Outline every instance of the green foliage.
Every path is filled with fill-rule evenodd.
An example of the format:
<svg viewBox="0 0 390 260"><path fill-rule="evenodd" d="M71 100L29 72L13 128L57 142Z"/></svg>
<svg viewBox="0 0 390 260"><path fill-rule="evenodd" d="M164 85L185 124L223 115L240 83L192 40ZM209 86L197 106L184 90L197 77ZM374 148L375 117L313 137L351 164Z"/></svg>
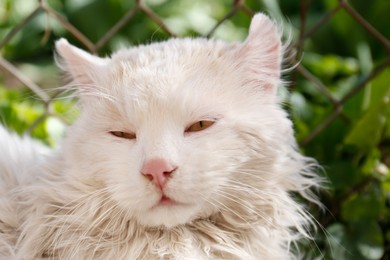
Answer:
<svg viewBox="0 0 390 260"><path fill-rule="evenodd" d="M62 136L66 124L60 120L61 117L55 116L47 115L45 111L44 106L39 100L32 98L33 96L32 92L10 90L0 86L0 116L1 124L5 125L20 134L30 131L30 135L45 142L47 145L54 146ZM71 104L74 102L60 102L56 101L51 104L52 110L52 115L64 115L71 110Z"/></svg>
<svg viewBox="0 0 390 260"><path fill-rule="evenodd" d="M325 214L315 213L323 229L317 233L315 244L302 244L302 251L309 260L319 256L326 259L390 259L390 181L389 173L390 157L390 68L387 67L364 86L362 90L341 104L341 114L317 136L308 142L307 138L337 107L319 90L314 82L294 70L288 79L291 83L291 91L286 100L295 126L297 138L306 154L316 158L324 166L330 189L320 195L328 210ZM341 10L328 22L324 24L305 41L301 64L324 84L334 100L341 100L370 74L375 67L382 63L388 54L380 42L369 34L346 12ZM71 121L74 116L71 109L74 103L62 98L50 103L50 110L30 91L10 90L10 87L20 87L21 83L15 83L7 73L0 74L0 117L2 122L19 133L30 132L35 137L53 146L62 134L65 123ZM22 71L50 93L58 86L58 72L52 65L53 40L64 36L76 45L80 43L52 18L42 13L34 18L1 49L1 55L18 66ZM181 36L205 35L230 11L233 1L147 0L145 4L159 15L173 32ZM97 42L129 9L135 6L135 1L109 0L47 0L48 4L62 14L77 28L93 42ZM308 1L312 3L306 15L306 29L310 28L340 1L335 0L307 1L264 1L249 0L244 1L250 9L268 12L284 26L286 34L299 35L301 5ZM169 38L145 13L138 12L131 21L123 28L99 52L103 55L123 45L144 43ZM0 40L37 7L35 1L14 0L2 0L0 4ZM385 21L390 12L390 1L350 1L353 7L384 36L389 38L390 28ZM245 38L250 18L240 11L216 30L213 37L228 40L238 40Z"/></svg>

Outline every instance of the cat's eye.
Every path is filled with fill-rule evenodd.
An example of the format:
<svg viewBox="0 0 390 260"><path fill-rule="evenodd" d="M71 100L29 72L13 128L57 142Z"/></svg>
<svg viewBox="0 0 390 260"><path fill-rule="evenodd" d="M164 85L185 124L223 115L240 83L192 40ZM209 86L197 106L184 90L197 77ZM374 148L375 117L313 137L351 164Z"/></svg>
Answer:
<svg viewBox="0 0 390 260"><path fill-rule="evenodd" d="M202 120L203 121L199 121L189 126L185 131L186 132L196 132L201 131L210 127L211 126L215 123L214 121Z"/></svg>
<svg viewBox="0 0 390 260"><path fill-rule="evenodd" d="M113 135L114 136L121 138L128 139L135 139L136 137L135 133L119 131L110 131L109 133Z"/></svg>

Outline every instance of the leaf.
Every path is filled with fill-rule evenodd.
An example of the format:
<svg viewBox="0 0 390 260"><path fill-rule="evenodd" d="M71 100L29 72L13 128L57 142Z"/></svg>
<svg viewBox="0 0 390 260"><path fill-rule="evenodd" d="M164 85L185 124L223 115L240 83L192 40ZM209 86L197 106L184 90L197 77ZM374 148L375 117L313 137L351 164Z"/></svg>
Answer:
<svg viewBox="0 0 390 260"><path fill-rule="evenodd" d="M358 260L373 260L380 259L384 253L384 244L382 232L378 224L374 221L358 221L345 225L338 223L334 223L327 228L327 249L328 259Z"/></svg>
<svg viewBox="0 0 390 260"><path fill-rule="evenodd" d="M343 161L336 161L338 162L334 162L327 167L327 174L333 185L333 188L337 190L343 190L343 191L350 188L353 184L357 183L361 178L360 176L361 172L360 172L359 168L349 162Z"/></svg>
<svg viewBox="0 0 390 260"><path fill-rule="evenodd" d="M54 146L59 143L59 142L63 136L65 131L65 124L61 121L58 119L54 117L49 117L45 122L45 129L48 135L48 140L50 144Z"/></svg>
<svg viewBox="0 0 390 260"><path fill-rule="evenodd" d="M360 192L353 195L343 204L341 215L342 215L343 220L348 221L362 221L360 220L369 221L374 220L378 218L381 214L385 205L385 201L382 192L375 183L369 185L364 192ZM371 180L367 180L368 183Z"/></svg>
<svg viewBox="0 0 390 260"><path fill-rule="evenodd" d="M379 225L374 221L367 222L361 221L356 224L356 229L359 231L356 237L356 245L359 253L367 259L373 260L380 259L384 253L384 244L382 231Z"/></svg>
<svg viewBox="0 0 390 260"><path fill-rule="evenodd" d="M376 146L378 145L381 139L386 123L387 110L389 105L390 97L390 84L386 95L382 97L379 103L371 105L369 109L360 119L355 125L346 137L344 141L345 145L351 145L357 148L360 152L367 153Z"/></svg>
<svg viewBox="0 0 390 260"><path fill-rule="evenodd" d="M340 223L334 223L328 227L326 231L328 235L327 236L327 246L329 247L328 250L327 248L328 254L330 254L328 259L353 259L353 255L351 251L348 247L351 244L347 235L347 231L345 226Z"/></svg>

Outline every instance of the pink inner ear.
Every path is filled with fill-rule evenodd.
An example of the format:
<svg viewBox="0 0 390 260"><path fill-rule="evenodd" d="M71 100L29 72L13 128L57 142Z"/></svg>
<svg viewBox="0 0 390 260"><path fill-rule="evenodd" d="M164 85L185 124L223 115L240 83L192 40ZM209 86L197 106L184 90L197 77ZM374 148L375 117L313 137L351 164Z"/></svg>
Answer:
<svg viewBox="0 0 390 260"><path fill-rule="evenodd" d="M278 42L273 46L275 47L271 47L269 51L271 52L275 52L279 53L280 45L281 45L280 42Z"/></svg>
<svg viewBox="0 0 390 260"><path fill-rule="evenodd" d="M244 85L248 85L265 90L272 91L276 93L276 89L280 79L281 63L282 56L281 49L281 42L279 33L276 26L267 16L261 14L259 15L255 15L251 23L248 37L236 54L236 60L238 60L238 66L243 71Z"/></svg>
<svg viewBox="0 0 390 260"><path fill-rule="evenodd" d="M94 80L95 76L100 74L100 69L108 63L109 59L100 58L89 53L76 47L71 45L66 39L61 39L56 42L56 50L59 55L58 64L60 67L62 69L70 75L74 82L81 84L93 85Z"/></svg>

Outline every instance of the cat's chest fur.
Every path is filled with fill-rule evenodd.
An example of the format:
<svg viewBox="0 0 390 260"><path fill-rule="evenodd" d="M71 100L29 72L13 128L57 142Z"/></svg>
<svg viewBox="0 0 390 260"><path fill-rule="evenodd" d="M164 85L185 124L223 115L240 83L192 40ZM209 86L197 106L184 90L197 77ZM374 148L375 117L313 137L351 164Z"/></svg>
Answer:
<svg viewBox="0 0 390 260"><path fill-rule="evenodd" d="M24 256L32 253L45 257L63 259L196 259L256 259L260 256L265 259L282 259L286 257L286 252L280 251L278 241L269 238L267 230L269 225L260 221L242 224L239 228L221 214L216 214L206 218L200 218L183 225L179 225L169 229L162 227L145 227L138 224L136 219L132 219L123 214L123 210L118 207L113 207L114 202L110 202L108 197L101 197L102 201L94 201L89 194L78 194L77 198L81 198L85 203L78 199L66 203L57 201L48 203L52 205L37 209L39 218L31 217L26 228L45 235L40 237L29 238L27 233L24 243L29 247L22 248ZM59 197L63 197L63 193L53 189L49 189L52 198L57 192ZM100 209L92 213L90 207L96 206ZM66 192L75 192L73 187ZM237 215L233 221L239 221ZM41 225L43 220L46 225ZM44 219L40 217L44 215Z"/></svg>
<svg viewBox="0 0 390 260"><path fill-rule="evenodd" d="M80 116L68 130L61 149L55 153L42 150L34 144L20 140L0 129L0 153L8 155L0 159L0 179L5 185L0 186L0 256L28 259L46 258L53 259L285 259L297 257L290 246L300 238L310 238L306 231L311 219L302 206L290 194L294 192L309 200L316 201L309 189L319 186L319 179L313 172L314 161L301 155L297 150L291 122L280 105L277 95L280 79L283 48L276 26L266 16L259 14L254 17L246 41L234 44L204 39L173 39L165 42L121 50L109 58L99 58L72 46L64 39L57 41L58 64L73 79L68 87L77 91L80 101Z"/></svg>

